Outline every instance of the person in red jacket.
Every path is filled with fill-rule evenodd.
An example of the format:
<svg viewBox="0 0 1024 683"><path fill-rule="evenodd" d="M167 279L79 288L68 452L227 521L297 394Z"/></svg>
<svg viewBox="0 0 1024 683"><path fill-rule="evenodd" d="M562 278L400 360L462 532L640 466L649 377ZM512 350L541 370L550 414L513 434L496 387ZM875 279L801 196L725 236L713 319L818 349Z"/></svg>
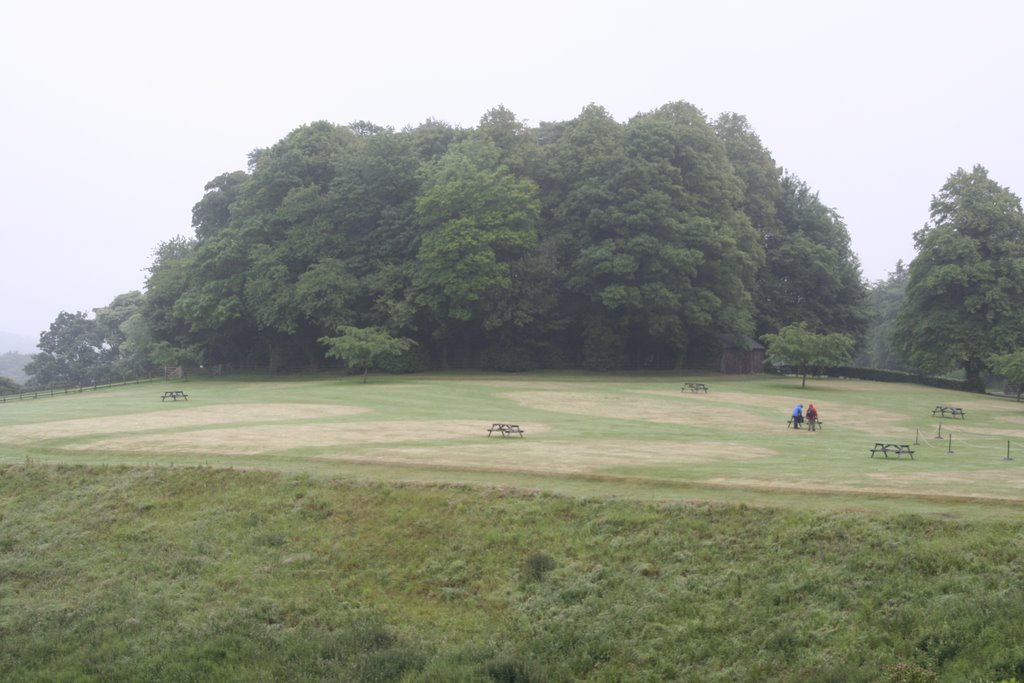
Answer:
<svg viewBox="0 0 1024 683"><path fill-rule="evenodd" d="M808 405L805 415L808 425L810 431L815 431L818 421L818 412L812 403Z"/></svg>

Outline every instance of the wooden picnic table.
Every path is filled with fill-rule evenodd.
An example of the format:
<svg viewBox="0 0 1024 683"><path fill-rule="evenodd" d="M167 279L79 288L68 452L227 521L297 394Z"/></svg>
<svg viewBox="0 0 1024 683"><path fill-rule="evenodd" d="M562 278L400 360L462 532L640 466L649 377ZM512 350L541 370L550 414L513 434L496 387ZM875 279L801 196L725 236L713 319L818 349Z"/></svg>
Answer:
<svg viewBox="0 0 1024 683"><path fill-rule="evenodd" d="M503 437L507 437L517 433L522 439L525 433L525 432L518 424L500 423L493 423L491 427L488 430L488 436L489 438L494 431L500 433Z"/></svg>
<svg viewBox="0 0 1024 683"><path fill-rule="evenodd" d="M820 419L815 419L813 420L804 416L801 423L807 423L809 431L815 431L823 428L823 421ZM794 418L791 416L787 421L787 428L792 427ZM799 425L795 428L799 429Z"/></svg>
<svg viewBox="0 0 1024 683"><path fill-rule="evenodd" d="M161 398L161 403L168 398L170 398L174 401L176 401L180 398L187 401L188 397L184 391L178 390L172 390L164 392Z"/></svg>
<svg viewBox="0 0 1024 683"><path fill-rule="evenodd" d="M961 408L941 405L937 405L933 410L933 416L948 417L958 417L965 420L965 411Z"/></svg>
<svg viewBox="0 0 1024 683"><path fill-rule="evenodd" d="M903 455L908 455L912 460L914 451L909 444L902 444L877 442L871 449L871 457L873 458L876 453L882 453L884 457L888 459L890 454L897 458L902 458Z"/></svg>
<svg viewBox="0 0 1024 683"><path fill-rule="evenodd" d="M680 390L685 392L688 389L694 393L701 391L708 394L708 388L705 383L697 382L687 382Z"/></svg>

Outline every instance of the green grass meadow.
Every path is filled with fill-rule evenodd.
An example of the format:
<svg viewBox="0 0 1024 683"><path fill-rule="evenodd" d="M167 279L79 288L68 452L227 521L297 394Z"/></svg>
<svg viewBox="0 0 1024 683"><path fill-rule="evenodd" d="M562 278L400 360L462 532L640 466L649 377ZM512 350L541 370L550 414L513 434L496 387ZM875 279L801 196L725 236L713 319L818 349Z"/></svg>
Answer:
<svg viewBox="0 0 1024 683"><path fill-rule="evenodd" d="M0 681L998 681L1024 677L1024 405L1003 398L871 382L767 377L553 374L438 374L360 378L323 376L157 382L0 404ZM815 403L825 423L819 433L785 428L794 403ZM915 459L869 458L876 440L914 444ZM526 430L525 438L486 436L493 422L515 422ZM931 417L939 404L964 407L965 421ZM160 394L170 388L187 390L189 401L160 402ZM708 395L680 391L683 381L707 381Z"/></svg>

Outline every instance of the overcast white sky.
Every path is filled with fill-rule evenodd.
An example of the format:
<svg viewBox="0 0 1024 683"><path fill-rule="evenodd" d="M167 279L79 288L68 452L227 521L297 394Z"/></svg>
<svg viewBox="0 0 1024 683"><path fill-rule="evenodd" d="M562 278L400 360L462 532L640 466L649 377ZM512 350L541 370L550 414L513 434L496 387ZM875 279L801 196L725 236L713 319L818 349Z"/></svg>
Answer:
<svg viewBox="0 0 1024 683"><path fill-rule="evenodd" d="M471 128L488 109L502 103L528 124L572 119L590 102L605 106L619 122L677 99L694 103L712 119L725 110L744 114L781 166L801 177L844 217L867 279L875 281L914 256L912 233L926 222L931 198L958 167L986 166L995 182L1024 194L1021 31L1024 26L1024 3L1014 0L713 1L522 0L512 3L453 0L376 2L189 0L158 4L136 0L12 1L0 4L0 330L36 340L61 311L90 311L133 289L140 289L155 246L190 230L191 210L207 181L225 171L245 169L247 152L271 145L302 124L322 119L342 124L365 120L399 129L432 118Z"/></svg>

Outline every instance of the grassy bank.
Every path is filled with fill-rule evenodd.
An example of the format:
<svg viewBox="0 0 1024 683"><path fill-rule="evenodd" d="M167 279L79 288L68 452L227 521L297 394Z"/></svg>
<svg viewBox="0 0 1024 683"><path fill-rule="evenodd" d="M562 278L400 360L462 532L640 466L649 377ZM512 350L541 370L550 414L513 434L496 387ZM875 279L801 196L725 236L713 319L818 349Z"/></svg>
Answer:
<svg viewBox="0 0 1024 683"><path fill-rule="evenodd" d="M674 504L519 493L502 489L384 484L289 473L203 468L8 465L0 469L0 679L24 681L660 681L664 680L985 681L1024 675L1024 537L1018 524L996 521L949 521L922 517L754 509L736 505Z"/></svg>

